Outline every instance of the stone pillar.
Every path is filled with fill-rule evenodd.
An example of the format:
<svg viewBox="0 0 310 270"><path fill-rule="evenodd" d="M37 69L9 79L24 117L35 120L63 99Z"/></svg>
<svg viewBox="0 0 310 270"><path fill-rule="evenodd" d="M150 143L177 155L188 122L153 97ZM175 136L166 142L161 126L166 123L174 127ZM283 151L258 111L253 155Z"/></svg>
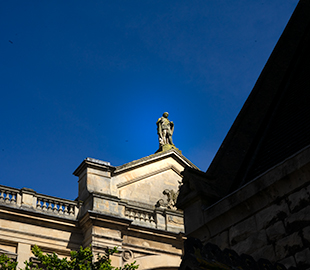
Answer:
<svg viewBox="0 0 310 270"><path fill-rule="evenodd" d="M89 195L95 192L100 194L114 195L111 191L111 182L110 184L111 176L111 172L116 169L112 166L111 166L109 162L106 162L90 158L86 158L75 171L73 174L79 177L79 200L84 201L88 199Z"/></svg>
<svg viewBox="0 0 310 270"><path fill-rule="evenodd" d="M23 207L34 208L35 210L36 206L36 200L35 196L36 192L32 189L26 188L22 188L21 191L21 206Z"/></svg>
<svg viewBox="0 0 310 270"><path fill-rule="evenodd" d="M163 209L158 209L158 207L155 211L156 219L156 227L157 229L166 230L167 228L166 218L165 213Z"/></svg>
<svg viewBox="0 0 310 270"><path fill-rule="evenodd" d="M17 269L24 269L24 263L27 259L29 262L29 258L31 257L31 245L22 243L18 243L17 250L17 263L18 261Z"/></svg>

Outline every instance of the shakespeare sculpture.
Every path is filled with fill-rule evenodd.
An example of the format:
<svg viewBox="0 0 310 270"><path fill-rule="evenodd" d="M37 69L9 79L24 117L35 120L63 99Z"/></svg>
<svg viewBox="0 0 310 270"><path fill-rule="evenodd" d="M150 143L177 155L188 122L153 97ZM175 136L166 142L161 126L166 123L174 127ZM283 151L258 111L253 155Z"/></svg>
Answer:
<svg viewBox="0 0 310 270"><path fill-rule="evenodd" d="M157 130L159 142L160 146L163 146L167 144L172 145L174 145L172 139L173 132L174 130L174 126L173 122L168 120L168 116L169 116L168 112L164 112L162 117L158 119L156 123L157 125Z"/></svg>

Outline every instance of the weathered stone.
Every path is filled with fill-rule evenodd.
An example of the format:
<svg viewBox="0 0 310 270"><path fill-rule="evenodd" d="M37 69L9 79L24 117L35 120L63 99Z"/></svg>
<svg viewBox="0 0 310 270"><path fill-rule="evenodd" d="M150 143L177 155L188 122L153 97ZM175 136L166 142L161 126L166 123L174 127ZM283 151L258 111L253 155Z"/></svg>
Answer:
<svg viewBox="0 0 310 270"><path fill-rule="evenodd" d="M168 112L164 112L162 117L158 119L156 123L157 125L157 132L160 146L161 146L169 144L170 145L174 145L172 139L172 137L174 129L174 124L172 121L168 120L168 116L169 116Z"/></svg>
<svg viewBox="0 0 310 270"><path fill-rule="evenodd" d="M309 242L310 242L310 226L307 227L302 230L303 236L303 238Z"/></svg>
<svg viewBox="0 0 310 270"><path fill-rule="evenodd" d="M221 249L229 248L230 247L229 242L228 231L225 231L221 233L214 237L207 242L209 242L216 245Z"/></svg>
<svg viewBox="0 0 310 270"><path fill-rule="evenodd" d="M250 255L256 260L263 258L267 259L271 261L275 261L275 256L274 247L271 245L266 245L268 246L264 246L258 249Z"/></svg>
<svg viewBox="0 0 310 270"><path fill-rule="evenodd" d="M272 225L266 229L266 233L269 240L272 241L282 238L285 234L286 233L285 228L282 221L279 221Z"/></svg>
<svg viewBox="0 0 310 270"><path fill-rule="evenodd" d="M286 226L287 227L289 231L293 232L294 231L298 231L304 227L310 224L310 214L309 216L310 210L310 205L305 208L304 208L297 212L291 215L285 220Z"/></svg>
<svg viewBox="0 0 310 270"><path fill-rule="evenodd" d="M30 244L18 243L18 245L17 249L18 255L17 259L18 265L17 269L24 268L24 262L29 259L29 258L32 254L31 253L31 246Z"/></svg>
<svg viewBox="0 0 310 270"><path fill-rule="evenodd" d="M300 190L299 191L292 194L288 197L289 203L289 207L291 211L292 212L293 212L309 204L309 195L306 189L304 188Z"/></svg>
<svg viewBox="0 0 310 270"><path fill-rule="evenodd" d="M248 237L248 236L253 234L257 232L256 227L256 225L254 217L253 216L241 222L230 228L229 232L229 236L230 244L233 245L234 245L239 242L242 241Z"/></svg>
<svg viewBox="0 0 310 270"><path fill-rule="evenodd" d="M293 256L290 256L290 257L283 259L277 262L283 264L288 270L291 267L295 267L296 265L296 264L295 260Z"/></svg>
<svg viewBox="0 0 310 270"><path fill-rule="evenodd" d="M294 252L302 247L302 240L297 231L294 233L284 238L277 241L275 245L275 251L277 260L278 259L284 258L289 255L293 254Z"/></svg>
<svg viewBox="0 0 310 270"><path fill-rule="evenodd" d="M257 229L259 230L263 228L265 228L271 225L276 223L277 221L282 220L286 217L288 216L289 210L287 205L283 200L280 205L274 204L264 209L258 213L257 213L255 217L256 219Z"/></svg>
<svg viewBox="0 0 310 270"><path fill-rule="evenodd" d="M89 158L85 159L77 169L74 174L79 177L79 195L76 201L69 200L36 193L35 191L24 188L18 189L0 186L0 249L17 260L19 268L31 255L31 246L37 244L45 252L55 251L62 257L70 256L70 250L78 250L80 246L91 246L94 254L102 254L107 247L117 246L125 255L117 254L111 257L112 262L115 267L122 267L126 260L129 264L135 259L141 270L154 268L163 269L175 269L179 266L181 261L184 229L182 212L172 208L173 203L156 208L156 202L167 197L165 190L170 190L170 195L177 192L182 177L181 173L185 167L196 167L176 150L172 149L165 152L158 153L114 168L107 162Z"/></svg>
<svg viewBox="0 0 310 270"><path fill-rule="evenodd" d="M310 251L308 247L307 249L305 249L295 254L295 256L296 262L298 266L310 266Z"/></svg>
<svg viewBox="0 0 310 270"><path fill-rule="evenodd" d="M236 244L231 246L231 249L235 250L238 254L242 254L243 253L251 255L256 251L266 245L267 241L266 232L263 230L259 232L251 235L247 237L244 241L240 241Z"/></svg>

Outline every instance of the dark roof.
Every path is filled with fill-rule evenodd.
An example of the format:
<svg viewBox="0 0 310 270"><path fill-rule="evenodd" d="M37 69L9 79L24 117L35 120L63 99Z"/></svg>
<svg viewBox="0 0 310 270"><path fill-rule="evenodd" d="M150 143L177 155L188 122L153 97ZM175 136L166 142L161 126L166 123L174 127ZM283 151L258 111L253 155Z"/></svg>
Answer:
<svg viewBox="0 0 310 270"><path fill-rule="evenodd" d="M220 197L224 196L278 164L310 144L310 87L310 0L300 0L293 14L248 98L227 135L205 175L206 178L214 179L217 184L221 183Z"/></svg>

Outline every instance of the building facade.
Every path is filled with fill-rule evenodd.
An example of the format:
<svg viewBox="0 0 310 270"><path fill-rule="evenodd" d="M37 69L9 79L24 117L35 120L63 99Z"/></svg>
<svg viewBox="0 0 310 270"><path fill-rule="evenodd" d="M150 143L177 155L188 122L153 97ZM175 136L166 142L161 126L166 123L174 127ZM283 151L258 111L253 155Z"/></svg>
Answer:
<svg viewBox="0 0 310 270"><path fill-rule="evenodd" d="M90 158L85 159L73 173L78 177L79 194L75 201L67 200L37 193L33 190L25 188L19 189L4 186L0 186L0 253L4 253L18 261L18 267L23 267L23 262L31 258L31 247L36 244L45 252L55 252L61 257L69 256L71 250L76 250L81 246L86 247L91 245L94 254L103 253L107 247L111 248L117 246L120 252L112 256L112 266L119 266L136 261L140 269L176 269L180 266L184 238L183 213L174 206L181 178L181 173L187 166L198 169L177 150L171 149L116 167L107 162Z"/></svg>

